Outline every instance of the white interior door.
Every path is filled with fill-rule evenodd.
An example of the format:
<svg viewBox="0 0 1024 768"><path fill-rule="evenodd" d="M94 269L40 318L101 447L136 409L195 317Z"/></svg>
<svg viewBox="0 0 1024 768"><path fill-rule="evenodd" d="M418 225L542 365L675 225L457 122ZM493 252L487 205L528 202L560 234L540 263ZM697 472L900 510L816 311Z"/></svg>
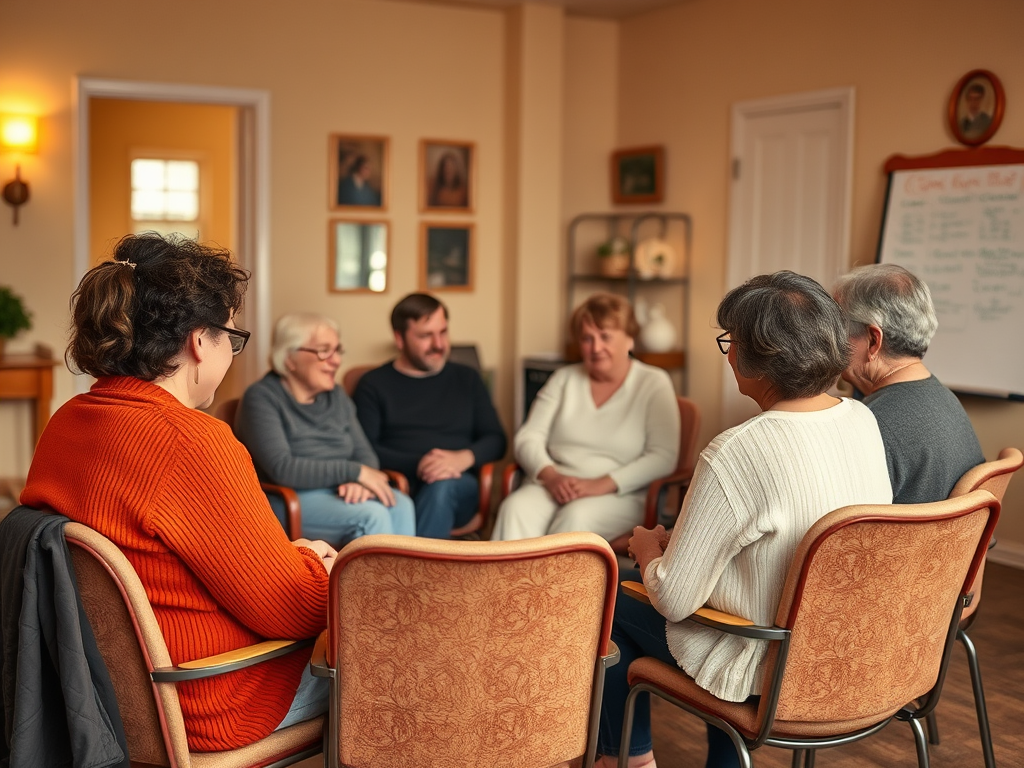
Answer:
<svg viewBox="0 0 1024 768"><path fill-rule="evenodd" d="M727 274L727 291L754 275L788 269L814 278L827 288L847 269L849 258L849 232L852 153L853 96L852 87L734 104L732 119L733 178L731 187L729 260ZM758 412L754 402L738 393L732 372L726 361L723 382L723 427L733 426Z"/></svg>

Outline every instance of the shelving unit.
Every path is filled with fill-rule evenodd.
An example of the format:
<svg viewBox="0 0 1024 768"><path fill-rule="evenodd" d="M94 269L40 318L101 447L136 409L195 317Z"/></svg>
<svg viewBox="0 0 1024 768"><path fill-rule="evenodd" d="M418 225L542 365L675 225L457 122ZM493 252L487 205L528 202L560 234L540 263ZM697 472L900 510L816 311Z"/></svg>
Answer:
<svg viewBox="0 0 1024 768"><path fill-rule="evenodd" d="M567 246L566 309L568 314L591 293L602 290L623 294L635 308L638 299L642 298L651 306L660 303L666 307L667 316L679 333L677 348L667 352L648 352L638 347L635 356L643 362L670 370L678 381L680 392L686 394L688 327L689 282L692 235L692 223L690 215L680 212L617 212L613 213L587 213L576 216L569 225ZM670 273L660 277L643 277L635 260L638 245L652 236L669 243L679 260ZM600 273L597 247L616 236L625 237L629 243L629 269L623 276L610 277ZM573 359L578 352L567 337L565 347L567 359Z"/></svg>

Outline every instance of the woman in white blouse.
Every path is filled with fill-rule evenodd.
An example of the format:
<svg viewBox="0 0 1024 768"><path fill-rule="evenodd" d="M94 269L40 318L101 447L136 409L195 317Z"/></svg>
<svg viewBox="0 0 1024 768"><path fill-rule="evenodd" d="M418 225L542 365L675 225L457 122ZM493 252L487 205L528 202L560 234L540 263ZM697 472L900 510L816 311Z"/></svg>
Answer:
<svg viewBox="0 0 1024 768"><path fill-rule="evenodd" d="M629 663L641 656L653 656L682 668L696 683L721 699L740 702L759 692L767 643L724 634L683 620L702 604L764 624L772 624L791 557L803 535L819 517L848 504L891 504L892 496L883 444L875 418L863 404L826 394L850 361L847 319L832 297L812 279L785 271L756 277L727 294L718 308L719 346L732 367L740 392L754 399L764 412L716 437L700 455L678 522L670 537L663 528L635 530L629 545L640 569L622 577L645 582L653 607L619 595L612 635L622 654L621 662L609 670L604 693L599 750L604 766L613 766L619 751ZM655 766L650 733L649 696L639 696L629 752L631 768ZM708 767L739 766L734 747L722 731L709 726Z"/></svg>
<svg viewBox="0 0 1024 768"><path fill-rule="evenodd" d="M527 480L502 503L492 535L493 540L514 540L567 531L592 531L611 540L643 521L645 489L654 480L670 473L676 465L679 446L680 419L675 394L668 373L629 357L639 328L628 301L612 294L595 294L573 312L571 332L579 347L583 363L561 368L552 375L533 403L528 419L515 436L514 454Z"/></svg>

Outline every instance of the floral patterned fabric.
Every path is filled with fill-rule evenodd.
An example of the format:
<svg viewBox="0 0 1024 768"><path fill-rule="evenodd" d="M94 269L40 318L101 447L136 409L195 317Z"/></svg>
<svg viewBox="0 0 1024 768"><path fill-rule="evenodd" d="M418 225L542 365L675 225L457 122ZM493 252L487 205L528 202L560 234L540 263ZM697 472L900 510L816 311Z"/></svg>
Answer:
<svg viewBox="0 0 1024 768"><path fill-rule="evenodd" d="M585 753L594 673L610 575L607 556L591 550L509 560L442 560L377 552L346 561L337 583L339 635L334 649L340 680L340 753L343 766L386 768L402 765L447 768L502 765L545 766L576 760ZM492 548L496 545L482 542L477 548Z"/></svg>

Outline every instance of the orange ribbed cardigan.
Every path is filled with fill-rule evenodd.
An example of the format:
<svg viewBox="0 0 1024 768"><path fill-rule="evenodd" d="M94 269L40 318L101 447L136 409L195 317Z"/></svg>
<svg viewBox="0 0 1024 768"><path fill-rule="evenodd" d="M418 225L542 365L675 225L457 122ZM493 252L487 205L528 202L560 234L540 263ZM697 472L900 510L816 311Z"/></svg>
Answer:
<svg viewBox="0 0 1024 768"><path fill-rule="evenodd" d="M98 380L89 393L73 398L54 414L39 441L20 502L33 507L49 507L104 534L124 552L145 587L174 663L221 653L270 638L306 638L315 636L326 626L328 575L315 552L291 545L262 493L250 457L225 423L185 406L164 389L134 378L111 377ZM211 751L240 747L269 735L280 722L290 706L309 655L308 649L213 679L181 683L178 688L190 750Z"/></svg>

